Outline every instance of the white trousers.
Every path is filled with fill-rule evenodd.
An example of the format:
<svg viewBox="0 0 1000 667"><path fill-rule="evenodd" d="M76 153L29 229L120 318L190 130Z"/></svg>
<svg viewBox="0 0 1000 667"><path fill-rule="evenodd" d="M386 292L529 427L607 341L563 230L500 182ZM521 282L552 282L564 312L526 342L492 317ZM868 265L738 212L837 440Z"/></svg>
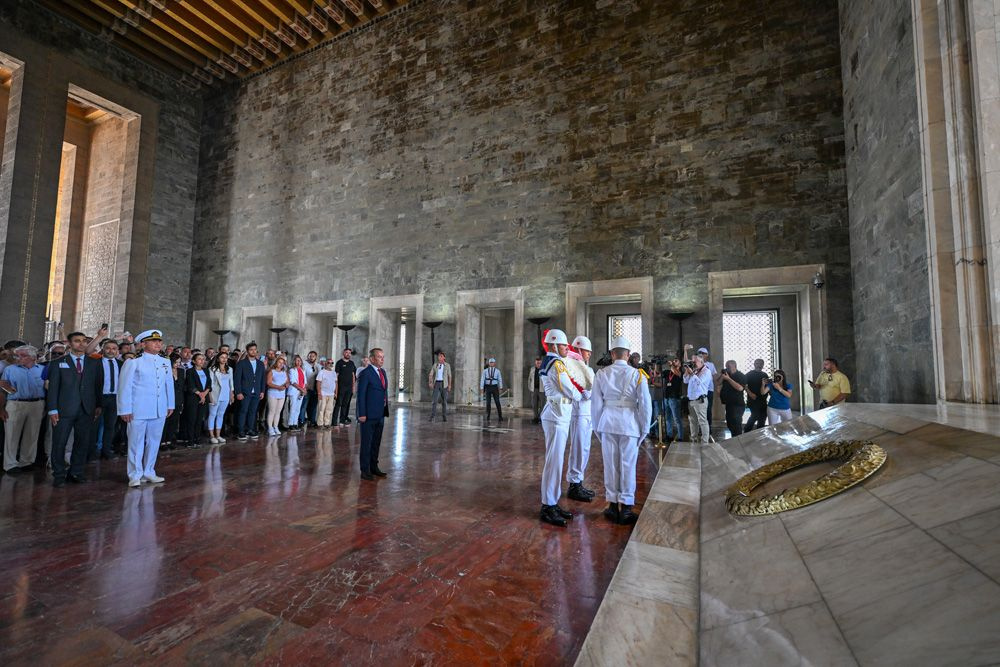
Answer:
<svg viewBox="0 0 1000 667"><path fill-rule="evenodd" d="M634 505L636 484L636 465L640 438L624 435L603 433L598 435L601 443L604 465L605 494L608 503L619 502L626 505Z"/></svg>
<svg viewBox="0 0 1000 667"><path fill-rule="evenodd" d="M133 419L127 426L128 443L127 472L130 481L155 476L155 465L166 418L165 416L152 419Z"/></svg>
<svg viewBox="0 0 1000 667"><path fill-rule="evenodd" d="M301 409L301 405L306 395L300 393L296 390L294 390L287 395L285 406L285 413L284 418L285 426L290 428L298 425L298 419Z"/></svg>
<svg viewBox="0 0 1000 667"><path fill-rule="evenodd" d="M779 423L783 421L788 421L793 418L792 409L778 409L767 407L768 425L771 425Z"/></svg>
<svg viewBox="0 0 1000 667"><path fill-rule="evenodd" d="M591 414L574 415L571 422L569 439L570 443L570 452L566 480L571 483L583 483L589 458L593 428Z"/></svg>
<svg viewBox="0 0 1000 667"><path fill-rule="evenodd" d="M562 492L561 484L563 463L570 426L570 421L558 422L543 420L542 424L545 441L546 452L541 483L541 501L543 505L554 505L558 503Z"/></svg>

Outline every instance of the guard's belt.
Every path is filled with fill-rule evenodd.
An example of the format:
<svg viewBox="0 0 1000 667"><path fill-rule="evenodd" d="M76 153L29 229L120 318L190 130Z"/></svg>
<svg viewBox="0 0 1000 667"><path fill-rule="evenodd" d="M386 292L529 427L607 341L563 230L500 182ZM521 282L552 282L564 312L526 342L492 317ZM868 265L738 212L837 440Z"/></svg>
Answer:
<svg viewBox="0 0 1000 667"><path fill-rule="evenodd" d="M628 409L636 407L636 404L634 400L631 401L623 399L618 399L614 400L609 400L604 402L604 406L619 408L624 408Z"/></svg>
<svg viewBox="0 0 1000 667"><path fill-rule="evenodd" d="M570 399L562 398L547 398L547 402L558 405L559 404L571 404L574 402Z"/></svg>

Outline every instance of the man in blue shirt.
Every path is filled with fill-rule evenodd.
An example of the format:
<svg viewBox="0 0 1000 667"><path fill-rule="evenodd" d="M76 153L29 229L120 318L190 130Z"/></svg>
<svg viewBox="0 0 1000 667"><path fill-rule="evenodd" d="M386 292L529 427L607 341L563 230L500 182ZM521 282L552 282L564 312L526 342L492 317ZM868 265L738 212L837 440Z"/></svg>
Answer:
<svg viewBox="0 0 1000 667"><path fill-rule="evenodd" d="M16 364L6 367L2 374L4 389L0 394L0 417L5 423L4 468L8 474L15 473L32 465L36 455L39 431L44 417L44 404L45 392L41 366L36 365L37 351L34 347L23 345L14 350Z"/></svg>

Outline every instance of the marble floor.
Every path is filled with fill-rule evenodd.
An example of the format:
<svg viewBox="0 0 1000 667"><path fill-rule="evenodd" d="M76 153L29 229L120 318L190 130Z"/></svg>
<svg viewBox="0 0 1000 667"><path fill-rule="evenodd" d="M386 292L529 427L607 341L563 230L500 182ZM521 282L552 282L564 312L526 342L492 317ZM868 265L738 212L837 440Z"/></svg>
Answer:
<svg viewBox="0 0 1000 667"><path fill-rule="evenodd" d="M703 448L700 523L700 653L702 665L953 665L965 667L1000 664L1000 437L1000 413L995 406L907 406L846 404ZM743 473L793 452L834 439L870 439L882 445L890 457L880 472L860 485L820 503L770 517L738 518L728 515L723 502L724 490ZM781 478L772 490L794 485L794 472ZM797 474L813 476L823 473L819 468Z"/></svg>
<svg viewBox="0 0 1000 667"><path fill-rule="evenodd" d="M123 460L89 465L87 483L54 490L42 472L0 477L0 664L248 664L568 664L576 657L629 539L630 528L610 525L600 514L604 504L566 503L581 514L564 530L537 521L539 477L545 451L540 428L516 418L499 429L483 429L479 418L458 414L446 424L425 422L426 413L399 407L383 436L382 462L390 477L376 482L360 482L357 470L358 433L353 428L163 453L157 471L168 479L163 486L126 489ZM644 449L638 465L638 496L644 500L656 474L655 453ZM599 447L594 446L587 484L599 490L602 465Z"/></svg>

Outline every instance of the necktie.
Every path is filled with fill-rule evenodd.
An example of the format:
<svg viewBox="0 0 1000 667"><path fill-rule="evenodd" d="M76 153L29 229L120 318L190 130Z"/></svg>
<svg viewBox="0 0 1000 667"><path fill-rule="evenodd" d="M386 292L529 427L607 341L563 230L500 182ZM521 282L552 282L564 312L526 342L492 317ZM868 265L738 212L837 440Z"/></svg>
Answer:
<svg viewBox="0 0 1000 667"><path fill-rule="evenodd" d="M387 381L386 376L383 369L379 369L379 373L383 389L387 389Z"/></svg>
<svg viewBox="0 0 1000 667"><path fill-rule="evenodd" d="M108 361L109 369L109 377L110 383L109 388L109 393L114 393L115 389L115 366L114 361L109 359Z"/></svg>
<svg viewBox="0 0 1000 667"><path fill-rule="evenodd" d="M76 367L77 373L82 375L82 359L78 357L76 359Z"/></svg>

